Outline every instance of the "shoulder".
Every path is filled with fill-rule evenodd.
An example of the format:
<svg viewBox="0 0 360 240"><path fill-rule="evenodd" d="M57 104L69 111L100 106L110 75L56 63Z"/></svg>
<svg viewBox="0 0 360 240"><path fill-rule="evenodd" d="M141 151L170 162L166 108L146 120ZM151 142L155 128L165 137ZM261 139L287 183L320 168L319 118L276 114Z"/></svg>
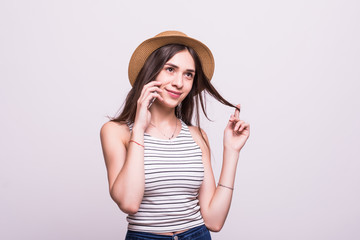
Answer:
<svg viewBox="0 0 360 240"><path fill-rule="evenodd" d="M203 129L199 128L196 126L188 126L188 128L195 142L199 145L202 150L208 150L209 148L209 141L206 133Z"/></svg>
<svg viewBox="0 0 360 240"><path fill-rule="evenodd" d="M115 132L116 133L124 133L122 134L130 133L130 130L127 124L123 123L116 122L112 121L107 121L101 128L100 133L103 134L110 134Z"/></svg>
<svg viewBox="0 0 360 240"><path fill-rule="evenodd" d="M107 139L110 140L121 141L124 143L128 142L128 140L130 137L130 130L127 124L112 121L108 121L101 127L100 134L101 140L103 141Z"/></svg>

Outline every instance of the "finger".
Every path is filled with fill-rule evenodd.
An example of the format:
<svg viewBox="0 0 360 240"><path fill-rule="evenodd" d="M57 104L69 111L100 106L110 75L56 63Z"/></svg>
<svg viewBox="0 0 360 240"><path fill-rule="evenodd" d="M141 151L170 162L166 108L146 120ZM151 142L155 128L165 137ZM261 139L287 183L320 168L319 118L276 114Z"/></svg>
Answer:
<svg viewBox="0 0 360 240"><path fill-rule="evenodd" d="M147 101L149 105L151 101L152 102L156 100L154 99L160 99L158 100L163 101L163 99L160 95L160 94L155 91L156 92L151 92L147 98L146 103Z"/></svg>
<svg viewBox="0 0 360 240"><path fill-rule="evenodd" d="M160 87L162 83L158 81L152 81L144 85L139 98L140 99L142 98L148 89L155 87L159 89L160 89Z"/></svg>
<svg viewBox="0 0 360 240"><path fill-rule="evenodd" d="M145 93L153 92L157 92L160 93L164 91L160 88L156 86L152 87L148 87L150 88L146 89Z"/></svg>
<svg viewBox="0 0 360 240"><path fill-rule="evenodd" d="M250 124L247 123L245 128L243 129L246 130L249 132L250 132Z"/></svg>
<svg viewBox="0 0 360 240"><path fill-rule="evenodd" d="M142 94L145 94L147 92L159 91L159 92L163 90L159 87L160 86L154 85L150 86L146 86L145 88L145 85L142 91Z"/></svg>
<svg viewBox="0 0 360 240"><path fill-rule="evenodd" d="M239 129L244 122L245 121L238 121L235 125L233 130L236 132L240 131L239 130Z"/></svg>
<svg viewBox="0 0 360 240"><path fill-rule="evenodd" d="M246 130L246 127L249 125L247 123L243 122L240 127L239 126L238 132L242 132L245 128Z"/></svg>
<svg viewBox="0 0 360 240"><path fill-rule="evenodd" d="M250 134L250 124L245 123L245 124L242 125L242 128L240 128L238 134L243 134L245 133L248 137Z"/></svg>
<svg viewBox="0 0 360 240"><path fill-rule="evenodd" d="M163 101L163 98L155 91L156 92L151 92L143 102L140 102L140 104L141 106L146 105L148 110L149 108L150 110L150 108L157 98L158 99L161 101Z"/></svg>
<svg viewBox="0 0 360 240"><path fill-rule="evenodd" d="M164 91L158 87L154 86L155 87L150 87L146 89L144 89L140 97L139 96L140 101L144 101L151 93L155 92L160 93Z"/></svg>
<svg viewBox="0 0 360 240"><path fill-rule="evenodd" d="M152 81L144 85L144 87L159 86L163 83L159 81Z"/></svg>
<svg viewBox="0 0 360 240"><path fill-rule="evenodd" d="M235 124L234 123L235 119L233 114L231 114L228 122L228 126L231 127Z"/></svg>
<svg viewBox="0 0 360 240"><path fill-rule="evenodd" d="M236 107L235 111L235 115L234 113L235 118L239 119L240 109L241 105L239 104L235 106L239 108L237 109Z"/></svg>

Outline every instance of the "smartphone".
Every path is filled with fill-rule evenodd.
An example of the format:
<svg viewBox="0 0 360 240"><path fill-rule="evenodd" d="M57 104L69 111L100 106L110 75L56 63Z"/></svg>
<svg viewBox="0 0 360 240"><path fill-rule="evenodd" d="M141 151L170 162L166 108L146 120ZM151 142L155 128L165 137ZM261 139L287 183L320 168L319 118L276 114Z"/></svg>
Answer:
<svg viewBox="0 0 360 240"><path fill-rule="evenodd" d="M155 97L153 98L152 99L149 104L148 107L149 110L151 106L152 105L156 98Z"/></svg>
<svg viewBox="0 0 360 240"><path fill-rule="evenodd" d="M149 110L151 106L156 99L156 97L152 98L148 106L148 108Z"/></svg>

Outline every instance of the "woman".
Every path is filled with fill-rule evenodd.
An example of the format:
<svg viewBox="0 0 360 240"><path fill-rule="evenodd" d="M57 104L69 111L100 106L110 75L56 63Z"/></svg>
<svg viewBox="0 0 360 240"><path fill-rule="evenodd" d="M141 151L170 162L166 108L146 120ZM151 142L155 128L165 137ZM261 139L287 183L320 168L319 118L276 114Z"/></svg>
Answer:
<svg viewBox="0 0 360 240"><path fill-rule="evenodd" d="M128 214L128 231L125 239L211 239L209 231L220 231L225 221L231 202L236 169L239 153L249 136L250 125L239 119L240 106L235 106L225 100L215 89L210 82L214 69L214 61L211 52L204 44L178 31L165 31L143 42L134 52L129 65L129 77L132 88L126 99L124 107L119 116L104 124L101 130L101 139L108 175L110 195L124 213ZM199 127L199 104L206 116L202 92L205 91L224 104L236 108L224 130L223 145L223 164L218 186L216 186L211 165L209 144L205 132ZM192 126L193 113L195 113L196 126Z"/></svg>

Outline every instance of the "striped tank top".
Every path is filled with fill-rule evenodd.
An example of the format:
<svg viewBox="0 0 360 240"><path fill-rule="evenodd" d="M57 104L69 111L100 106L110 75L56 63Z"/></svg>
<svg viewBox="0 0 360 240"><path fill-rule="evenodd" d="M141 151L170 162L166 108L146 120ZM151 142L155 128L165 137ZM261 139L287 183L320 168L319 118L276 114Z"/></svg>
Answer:
<svg viewBox="0 0 360 240"><path fill-rule="evenodd" d="M143 198L138 212L134 214L129 214L127 218L129 230L136 231L157 233L174 232L196 227L204 224L200 209L198 198L198 193L204 177L204 170L202 160L202 153L200 148L193 139L187 125L181 120L182 127L178 136L170 140L161 139L153 137L146 133L144 135L144 147L145 190Z"/></svg>

